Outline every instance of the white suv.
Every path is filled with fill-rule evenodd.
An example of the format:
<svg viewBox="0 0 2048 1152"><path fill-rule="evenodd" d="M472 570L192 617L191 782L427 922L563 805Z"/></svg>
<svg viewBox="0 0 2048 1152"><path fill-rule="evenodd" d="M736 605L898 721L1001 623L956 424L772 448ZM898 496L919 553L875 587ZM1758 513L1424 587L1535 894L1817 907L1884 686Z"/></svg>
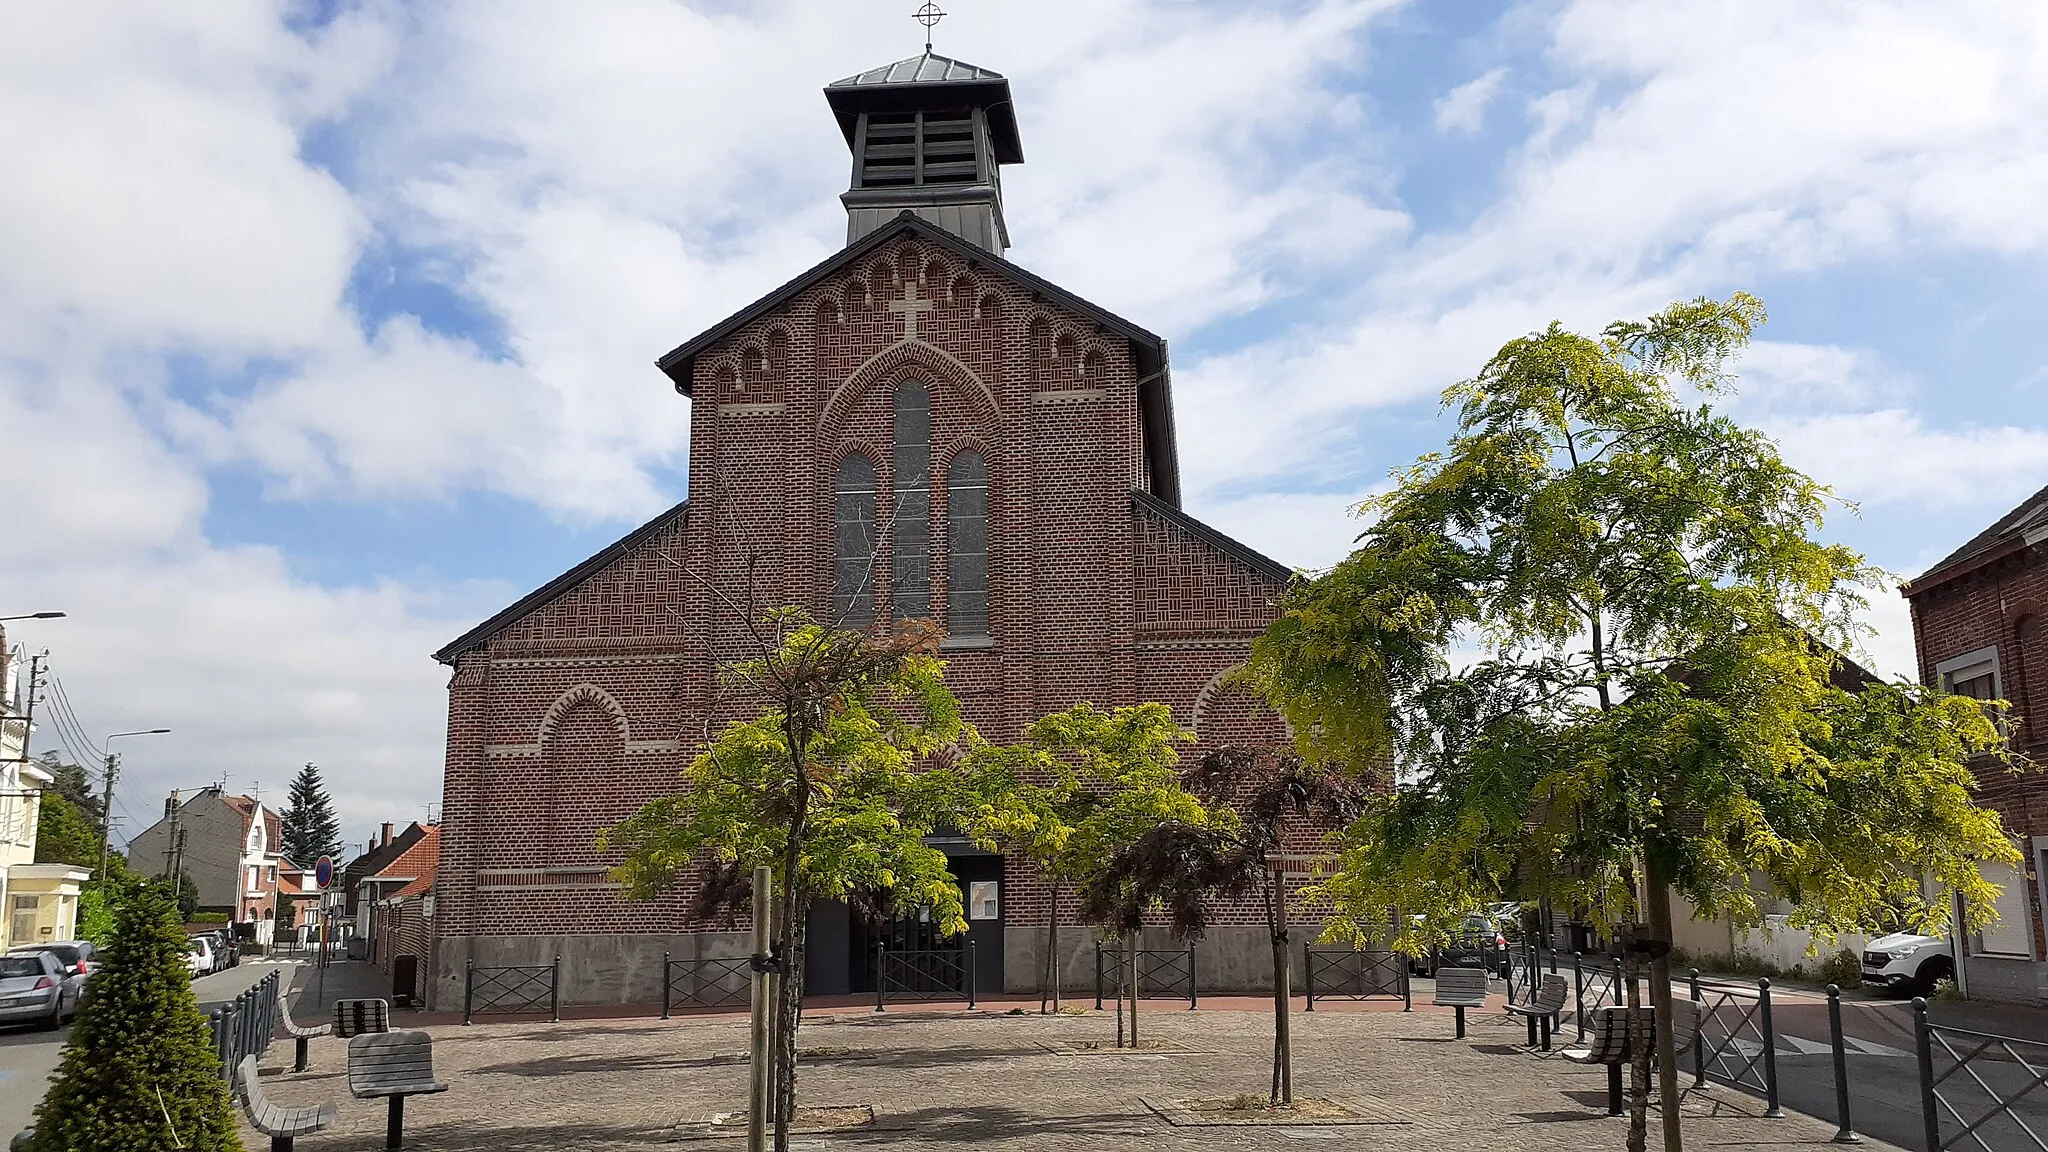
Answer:
<svg viewBox="0 0 2048 1152"><path fill-rule="evenodd" d="M1861 980L1866 985L1923 995L1931 994L1937 980L1953 977L1955 970L1952 949L1945 938L1908 933L1893 933L1870 941L1862 957Z"/></svg>

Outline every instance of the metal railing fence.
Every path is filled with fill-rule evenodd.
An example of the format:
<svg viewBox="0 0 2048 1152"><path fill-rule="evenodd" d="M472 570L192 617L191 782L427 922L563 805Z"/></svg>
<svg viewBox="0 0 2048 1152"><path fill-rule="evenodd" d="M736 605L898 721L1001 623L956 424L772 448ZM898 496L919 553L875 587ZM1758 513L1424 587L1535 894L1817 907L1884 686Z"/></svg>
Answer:
<svg viewBox="0 0 2048 1152"><path fill-rule="evenodd" d="M503 966L478 966L471 960L466 962L463 1013L464 1025L470 1024L474 1015L481 1013L513 1013L536 1012L545 1003L552 1022L560 1022L559 1003L561 960L557 955L550 965Z"/></svg>
<svg viewBox="0 0 2048 1152"><path fill-rule="evenodd" d="M1184 949L1140 949L1136 951L1137 994L1140 999L1163 999L1186 1000L1190 1011L1198 1007L1195 948L1191 946ZM1115 949L1106 949L1099 940L1095 946L1095 1008L1102 1009L1108 991L1119 983L1106 968L1106 960L1119 964L1128 953Z"/></svg>
<svg viewBox="0 0 2048 1152"><path fill-rule="evenodd" d="M1408 957L1401 953L1377 949L1336 951L1316 949L1305 943L1303 950L1303 984L1306 1000L1305 1010L1313 1012L1316 999L1336 999L1360 1001L1376 999L1397 999L1403 1002L1405 1012L1413 1009Z"/></svg>
<svg viewBox="0 0 2048 1152"><path fill-rule="evenodd" d="M208 1015L208 1024L213 1048L219 1061L222 1078L232 1086L236 1069L244 1057L251 1055L261 1056L268 1048L276 1032L280 1000L278 989L281 973L273 971L229 1002Z"/></svg>
<svg viewBox="0 0 2048 1152"><path fill-rule="evenodd" d="M2048 1043L1930 1023L1924 998L1913 1000L1916 1057L1919 1071L1921 1109L1926 1131L1926 1152L1941 1152L1961 1146L1978 1148L1982 1152L2048 1152L2048 1141L2041 1135L2039 1109L2032 1125L2016 1106L2039 1091L2048 1081Z"/></svg>
<svg viewBox="0 0 2048 1152"><path fill-rule="evenodd" d="M876 948L876 1012L883 1012L888 1001L935 1001L965 999L969 1009L976 1008L976 969L975 942L969 940L963 948L894 950L878 944Z"/></svg>
<svg viewBox="0 0 2048 1152"><path fill-rule="evenodd" d="M1702 983L1698 969L1691 969L1688 977L1691 998L1700 1004L1699 1034L1694 1046L1694 1088L1704 1086L1709 1078L1735 1087L1760 1091L1766 1099L1766 1116L1775 1118L1784 1115L1780 1103L1775 1030L1773 1022L1769 979L1758 979L1754 988L1724 983Z"/></svg>
<svg viewBox="0 0 2048 1152"><path fill-rule="evenodd" d="M753 972L751 957L674 960L664 951L661 1018L668 1019L673 1008L692 1010L718 1010L751 1005Z"/></svg>
<svg viewBox="0 0 2048 1152"><path fill-rule="evenodd" d="M1625 1004L1626 1000L1622 963L1619 958L1588 957L1576 952L1572 954L1571 971L1573 990L1572 1012L1580 1041L1586 1038L1589 1025L1599 1010L1605 1007Z"/></svg>

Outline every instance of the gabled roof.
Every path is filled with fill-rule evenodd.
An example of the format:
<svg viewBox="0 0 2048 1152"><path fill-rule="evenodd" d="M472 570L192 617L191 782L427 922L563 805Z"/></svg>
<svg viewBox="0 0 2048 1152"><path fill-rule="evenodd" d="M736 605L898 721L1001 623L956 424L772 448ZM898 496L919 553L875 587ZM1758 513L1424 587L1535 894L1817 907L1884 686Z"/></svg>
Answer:
<svg viewBox="0 0 2048 1152"><path fill-rule="evenodd" d="M896 220L838 251L816 265L656 360L657 366L671 378L677 391L689 396L694 360L702 353L766 313L783 306L824 279L906 234L948 249L972 266L985 267L1129 340L1139 378L1146 451L1154 488L1161 499L1178 507L1180 496L1178 460L1174 437L1167 343L1163 338L953 234L905 210ZM443 652L459 650L460 640Z"/></svg>
<svg viewBox="0 0 2048 1152"><path fill-rule="evenodd" d="M376 875L425 836L426 828L414 821L387 843L353 858L341 868L336 887L350 889L364 878Z"/></svg>
<svg viewBox="0 0 2048 1152"><path fill-rule="evenodd" d="M827 90L873 86L990 81L1006 79L1000 74L985 68L929 52L862 72L828 84Z"/></svg>
<svg viewBox="0 0 2048 1152"><path fill-rule="evenodd" d="M440 828L437 824L424 826L422 835L404 850L382 865L367 873L362 879L402 879L410 881L431 880L437 871Z"/></svg>
<svg viewBox="0 0 2048 1152"><path fill-rule="evenodd" d="M435 660L452 666L456 657L482 644L520 619L581 583L585 579L667 528L679 518L687 516L688 501L684 500L512 604L434 653Z"/></svg>
<svg viewBox="0 0 2048 1152"><path fill-rule="evenodd" d="M2038 491L1902 588L1902 592L1909 596L1968 573L1983 565L2048 537L2048 486Z"/></svg>
<svg viewBox="0 0 2048 1152"><path fill-rule="evenodd" d="M1258 572L1284 585L1294 577L1294 570L1209 526L1180 509L1148 493L1133 489L1132 496L1134 511L1153 514L1179 527Z"/></svg>

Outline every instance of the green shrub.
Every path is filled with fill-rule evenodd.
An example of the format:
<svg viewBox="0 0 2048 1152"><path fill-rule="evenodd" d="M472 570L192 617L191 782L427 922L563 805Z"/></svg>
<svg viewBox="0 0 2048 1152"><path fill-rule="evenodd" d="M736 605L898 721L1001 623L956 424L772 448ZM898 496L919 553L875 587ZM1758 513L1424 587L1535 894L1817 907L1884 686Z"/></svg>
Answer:
<svg viewBox="0 0 2048 1152"><path fill-rule="evenodd" d="M1934 987L1933 1000L1944 1002L1961 1002L1966 999L1955 980L1950 977L1943 977L1937 981Z"/></svg>
<svg viewBox="0 0 2048 1152"><path fill-rule="evenodd" d="M230 919L228 913L212 912L196 912L189 916L186 921L188 925L218 925L227 924Z"/></svg>
<svg viewBox="0 0 2048 1152"><path fill-rule="evenodd" d="M1833 984L1845 989L1859 987L1861 983L1861 965L1859 957L1855 953L1845 950L1839 950L1821 962L1819 969L1819 978L1822 983Z"/></svg>
<svg viewBox="0 0 2048 1152"><path fill-rule="evenodd" d="M154 1152L175 1147L196 1152L242 1152L230 1096L220 1076L209 1033L190 986L185 939L168 890L159 884L138 884L118 901L113 937L90 978L90 996L84 999L47 1095L36 1111L34 1152Z"/></svg>

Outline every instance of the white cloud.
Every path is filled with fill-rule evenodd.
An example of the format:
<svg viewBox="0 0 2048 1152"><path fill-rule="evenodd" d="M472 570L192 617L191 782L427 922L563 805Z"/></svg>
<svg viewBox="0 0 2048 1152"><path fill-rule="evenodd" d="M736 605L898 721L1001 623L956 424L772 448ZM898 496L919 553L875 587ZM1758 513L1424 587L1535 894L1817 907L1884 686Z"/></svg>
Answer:
<svg viewBox="0 0 2048 1152"><path fill-rule="evenodd" d="M1822 415L1765 424L1794 465L1835 488L1843 498L1871 504L1902 503L1933 511L1978 510L1997 505L1997 512L2040 487L2048 472L2048 428L2011 426L1933 428L1914 412L1891 408L1873 411ZM1963 520L1951 532L1958 544L1984 525Z"/></svg>
<svg viewBox="0 0 2048 1152"><path fill-rule="evenodd" d="M1474 133L1482 127L1487 109L1496 96L1507 73L1506 67L1496 67L1454 88L1437 100L1434 106L1436 127L1441 132Z"/></svg>

